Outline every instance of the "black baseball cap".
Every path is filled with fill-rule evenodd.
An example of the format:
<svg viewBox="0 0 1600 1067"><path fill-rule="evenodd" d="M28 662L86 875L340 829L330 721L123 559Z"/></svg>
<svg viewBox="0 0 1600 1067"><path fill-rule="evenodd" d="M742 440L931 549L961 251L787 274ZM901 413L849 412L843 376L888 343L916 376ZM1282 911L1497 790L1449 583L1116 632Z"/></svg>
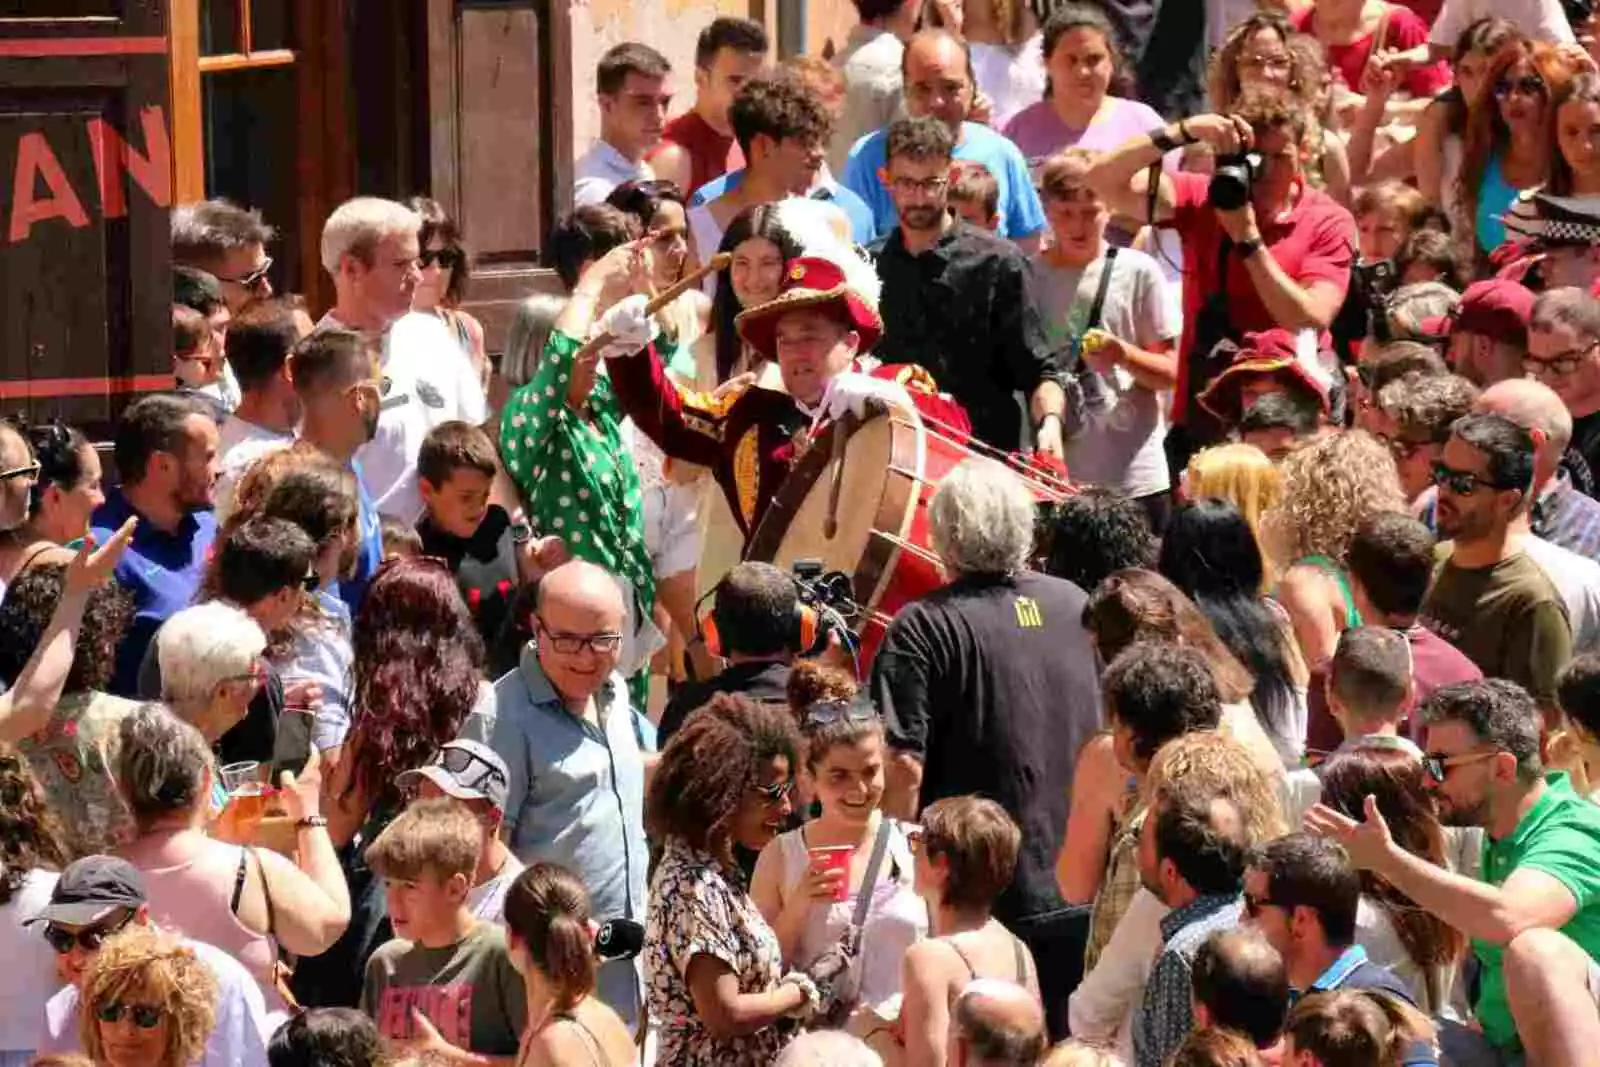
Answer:
<svg viewBox="0 0 1600 1067"><path fill-rule="evenodd" d="M118 908L139 908L147 903L148 895L141 873L125 859L104 855L93 855L76 860L61 873L52 892L50 903L26 923L50 922L79 927L91 925Z"/></svg>

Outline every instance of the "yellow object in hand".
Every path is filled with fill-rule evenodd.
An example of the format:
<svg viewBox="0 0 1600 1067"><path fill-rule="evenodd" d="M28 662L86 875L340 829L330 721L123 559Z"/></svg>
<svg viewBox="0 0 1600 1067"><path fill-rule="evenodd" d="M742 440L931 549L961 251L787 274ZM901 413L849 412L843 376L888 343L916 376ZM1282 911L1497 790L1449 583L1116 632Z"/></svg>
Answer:
<svg viewBox="0 0 1600 1067"><path fill-rule="evenodd" d="M1106 346L1111 339L1110 335L1104 330L1096 328L1086 331L1082 338L1081 345L1081 350L1086 353L1092 353Z"/></svg>

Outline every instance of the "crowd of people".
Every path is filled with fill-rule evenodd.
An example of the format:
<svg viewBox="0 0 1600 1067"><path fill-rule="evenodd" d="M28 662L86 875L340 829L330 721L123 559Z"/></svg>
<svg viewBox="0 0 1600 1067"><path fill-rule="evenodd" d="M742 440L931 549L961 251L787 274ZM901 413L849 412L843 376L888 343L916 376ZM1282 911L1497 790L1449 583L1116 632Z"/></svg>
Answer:
<svg viewBox="0 0 1600 1067"><path fill-rule="evenodd" d="M609 48L594 73L600 137L576 162L572 206L549 241L563 294L528 298L502 340L465 309L472 260L456 222L432 199L354 198L327 217L319 246L335 299L320 317L270 283L275 230L258 213L218 199L173 208L173 387L128 405L107 454L68 425L0 423L0 951L0 1067L398 1067L403 1064L1288 1067L1591 1065L1600 1039L1600 18L1589 0L1212 0L1179 3L854 0L861 20L838 55L773 61L760 23L719 16L698 37L689 107L668 120L679 75L645 42ZM943 586L883 614L867 601L881 575L852 574L866 641L806 578L759 559L814 448L887 414L962 457L918 496L894 550L936 561ZM828 522L872 506L835 484Z"/></svg>

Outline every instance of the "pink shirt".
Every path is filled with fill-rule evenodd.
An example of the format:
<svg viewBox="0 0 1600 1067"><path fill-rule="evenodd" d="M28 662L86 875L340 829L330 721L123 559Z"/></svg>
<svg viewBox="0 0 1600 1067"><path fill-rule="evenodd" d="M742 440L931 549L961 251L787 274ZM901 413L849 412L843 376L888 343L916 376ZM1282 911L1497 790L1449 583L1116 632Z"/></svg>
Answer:
<svg viewBox="0 0 1600 1067"><path fill-rule="evenodd" d="M1347 44L1324 46L1329 65L1351 90L1360 92L1363 73L1371 57L1374 47L1374 34L1368 33ZM1391 4L1389 8L1390 15L1383 44L1386 50L1408 50L1428 42L1429 25L1411 9ZM1449 66L1442 61L1412 68L1399 88L1414 97L1431 97L1450 85L1452 78ZM1312 33L1313 8L1308 7L1291 16L1291 23L1297 31Z"/></svg>
<svg viewBox="0 0 1600 1067"><path fill-rule="evenodd" d="M1021 149L1036 182L1043 161L1067 148L1080 147L1102 151L1113 149L1141 134L1163 127L1166 123L1150 106L1138 101L1108 96L1088 128L1073 130L1063 123L1047 99L1036 102L1017 113L1006 125L1003 133Z"/></svg>

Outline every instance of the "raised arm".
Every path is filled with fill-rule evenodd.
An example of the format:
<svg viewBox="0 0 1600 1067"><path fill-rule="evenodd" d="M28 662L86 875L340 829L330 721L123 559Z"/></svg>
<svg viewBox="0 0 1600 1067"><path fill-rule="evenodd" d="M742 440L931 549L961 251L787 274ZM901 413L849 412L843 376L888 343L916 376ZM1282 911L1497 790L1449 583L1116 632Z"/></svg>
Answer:
<svg viewBox="0 0 1600 1067"><path fill-rule="evenodd" d="M1201 115L1181 120L1148 134L1138 136L1100 157L1088 172L1087 182L1115 215L1147 224L1156 224L1171 220L1177 199L1174 184L1164 171L1156 170L1157 187L1152 210L1149 182L1152 168L1157 166L1167 152L1201 141L1209 142L1219 153L1230 153L1251 142L1251 130L1243 120L1221 115Z"/></svg>

